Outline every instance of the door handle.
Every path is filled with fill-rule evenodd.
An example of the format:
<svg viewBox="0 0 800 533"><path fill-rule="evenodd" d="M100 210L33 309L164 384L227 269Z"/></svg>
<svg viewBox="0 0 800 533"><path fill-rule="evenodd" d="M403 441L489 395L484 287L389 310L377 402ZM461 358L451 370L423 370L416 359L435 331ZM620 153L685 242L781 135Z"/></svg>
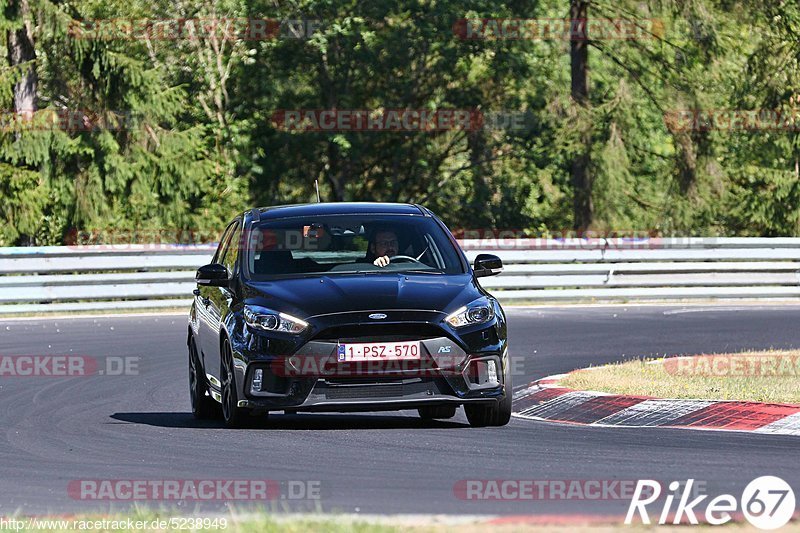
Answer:
<svg viewBox="0 0 800 533"><path fill-rule="evenodd" d="M198 290L197 288L192 291L195 296L200 296L201 293L199 288Z"/></svg>
<svg viewBox="0 0 800 533"><path fill-rule="evenodd" d="M202 302L206 307L210 305L210 299L206 297L204 297L203 299L202 297Z"/></svg>

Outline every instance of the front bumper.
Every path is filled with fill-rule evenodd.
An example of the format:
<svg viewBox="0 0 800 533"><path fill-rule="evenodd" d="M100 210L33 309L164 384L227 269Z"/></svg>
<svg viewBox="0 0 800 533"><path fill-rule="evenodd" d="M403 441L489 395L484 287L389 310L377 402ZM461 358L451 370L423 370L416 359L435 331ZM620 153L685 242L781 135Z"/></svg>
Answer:
<svg viewBox="0 0 800 533"><path fill-rule="evenodd" d="M366 311L311 317L309 331L302 337L253 331L242 322L240 315L229 327L234 355L234 365L239 393L239 406L263 410L316 411L394 410L439 404L493 403L506 397L505 383L509 373L505 318L499 307L495 319L490 322L456 331L443 323L443 313L432 311L386 311L390 319L380 324L370 320ZM341 363L337 361L338 348L342 343L420 341L420 357L417 363L401 364Z"/></svg>
<svg viewBox="0 0 800 533"><path fill-rule="evenodd" d="M270 356L262 354L242 354L242 396L238 406L258 409L299 411L380 410L406 409L438 404L494 403L505 397L504 372L508 364L506 353L489 352L468 354L462 347L447 337L420 339L421 360L408 362L391 361L380 363L338 363L336 357L338 343L330 341L311 341L297 354L290 356Z"/></svg>
<svg viewBox="0 0 800 533"><path fill-rule="evenodd" d="M238 407L267 410L283 410L293 412L327 412L386 411L412 409L428 406L450 404L458 406L465 404L495 404L499 399L489 398L461 399L450 396L433 396L424 399L404 398L395 398L375 399L363 398L348 400L341 400L307 401L298 406L278 406L272 403L267 404L263 401L243 400L238 402Z"/></svg>

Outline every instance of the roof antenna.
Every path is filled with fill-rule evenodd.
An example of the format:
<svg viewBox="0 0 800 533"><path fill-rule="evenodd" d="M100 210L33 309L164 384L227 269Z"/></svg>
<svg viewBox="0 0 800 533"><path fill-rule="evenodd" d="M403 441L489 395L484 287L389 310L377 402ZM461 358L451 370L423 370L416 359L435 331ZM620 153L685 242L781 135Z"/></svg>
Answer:
<svg viewBox="0 0 800 533"><path fill-rule="evenodd" d="M317 200L318 203L321 203L321 201L319 189L318 179L315 179L315 185Z"/></svg>

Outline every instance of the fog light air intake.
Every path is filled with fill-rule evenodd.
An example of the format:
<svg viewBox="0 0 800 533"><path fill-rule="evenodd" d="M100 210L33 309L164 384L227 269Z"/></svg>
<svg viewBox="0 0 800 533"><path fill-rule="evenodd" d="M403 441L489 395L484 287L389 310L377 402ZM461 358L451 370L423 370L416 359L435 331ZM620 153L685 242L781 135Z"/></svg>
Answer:
<svg viewBox="0 0 800 533"><path fill-rule="evenodd" d="M253 373L253 377L251 385L251 392L255 393L260 392L262 388L263 374L263 369L256 369Z"/></svg>

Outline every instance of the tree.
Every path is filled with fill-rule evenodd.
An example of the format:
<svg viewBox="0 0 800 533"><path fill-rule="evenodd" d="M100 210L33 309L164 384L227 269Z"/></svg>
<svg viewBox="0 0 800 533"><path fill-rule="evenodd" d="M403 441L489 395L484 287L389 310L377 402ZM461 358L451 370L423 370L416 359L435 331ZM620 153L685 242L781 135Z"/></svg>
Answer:
<svg viewBox="0 0 800 533"><path fill-rule="evenodd" d="M571 96L581 115L589 107L588 54L588 40L592 36L588 34L588 0L570 0L570 29L572 33L570 41L571 85ZM592 181L589 169L592 145L592 134L590 128L584 128L581 137L581 146L572 163L573 208L574 228L582 233L588 229L592 222L593 211L592 196Z"/></svg>

